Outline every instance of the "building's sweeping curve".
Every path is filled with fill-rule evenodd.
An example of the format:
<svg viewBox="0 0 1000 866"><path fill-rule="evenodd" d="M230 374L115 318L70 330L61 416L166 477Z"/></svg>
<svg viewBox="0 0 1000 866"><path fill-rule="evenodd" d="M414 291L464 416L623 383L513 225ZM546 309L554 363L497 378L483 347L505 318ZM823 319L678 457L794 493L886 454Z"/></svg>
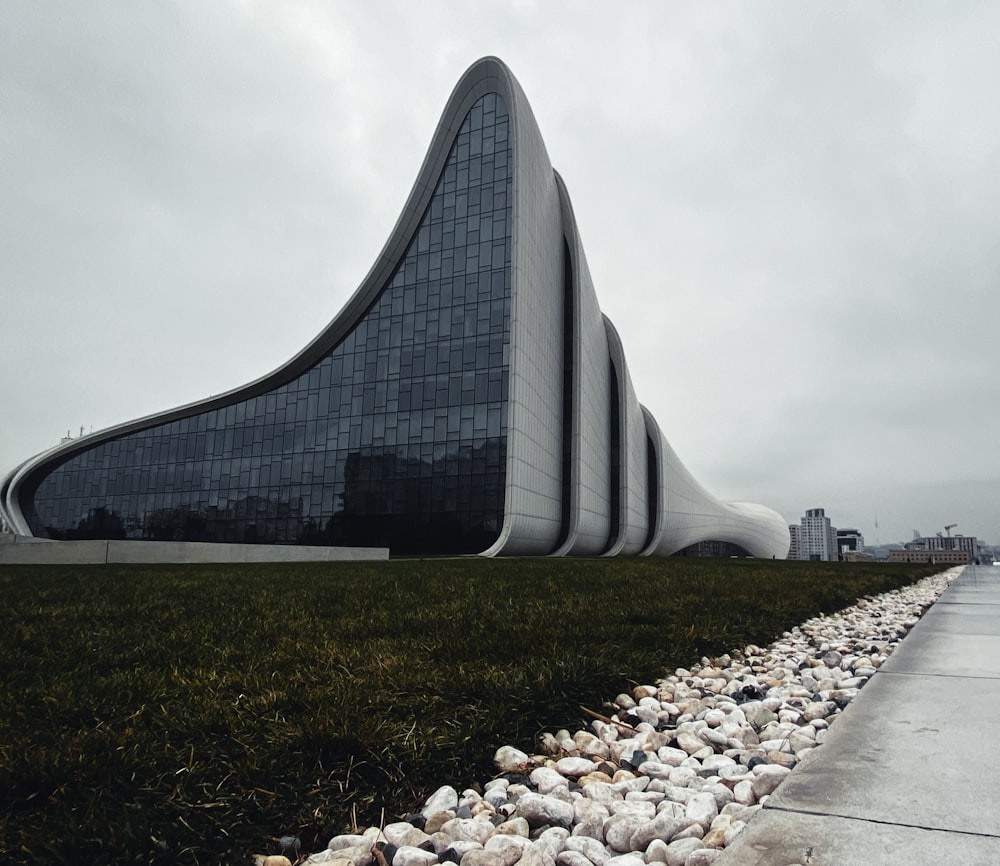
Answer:
<svg viewBox="0 0 1000 866"><path fill-rule="evenodd" d="M505 64L487 57L471 66L452 93L408 200L377 261L339 315L308 347L274 373L225 394L64 443L20 465L0 485L0 508L16 533L57 539L102 538L384 546L397 553L482 553L488 555L669 555L704 540L731 542L755 556L784 558L790 539L784 518L762 505L718 502L691 477L634 393L620 338L599 307L566 189L551 165L527 99Z"/></svg>

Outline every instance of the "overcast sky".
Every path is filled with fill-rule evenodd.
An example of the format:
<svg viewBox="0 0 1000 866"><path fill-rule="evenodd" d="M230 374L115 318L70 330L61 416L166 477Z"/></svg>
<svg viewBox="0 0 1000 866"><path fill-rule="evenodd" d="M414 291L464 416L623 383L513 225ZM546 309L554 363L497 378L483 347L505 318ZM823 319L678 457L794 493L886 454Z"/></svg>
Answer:
<svg viewBox="0 0 1000 866"><path fill-rule="evenodd" d="M4 0L0 6L0 473L82 427L94 430L230 389L270 371L295 354L335 316L371 266L402 207L453 85L475 59L493 53L508 64L528 95L552 161L567 183L602 308L622 336L636 391L691 472L720 498L761 501L795 523L806 508L824 507L836 526L860 528L869 543L905 540L957 522L958 532L1000 542L1000 4L993 2L666 3L494 2L249 2L198 0L153 3Z"/></svg>

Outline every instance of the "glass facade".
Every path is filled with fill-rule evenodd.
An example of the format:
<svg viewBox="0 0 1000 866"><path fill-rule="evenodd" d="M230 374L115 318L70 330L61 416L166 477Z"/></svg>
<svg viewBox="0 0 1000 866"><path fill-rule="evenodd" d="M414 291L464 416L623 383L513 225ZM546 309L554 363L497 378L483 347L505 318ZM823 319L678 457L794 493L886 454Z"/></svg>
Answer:
<svg viewBox="0 0 1000 866"><path fill-rule="evenodd" d="M503 516L506 461L511 275L511 154L507 108L498 93L482 96L468 112L420 225L395 273L350 333L307 371L261 395L106 441L76 455L27 486L26 516L35 535L59 539L104 538L386 546L396 553L458 553L482 551L497 539Z"/></svg>

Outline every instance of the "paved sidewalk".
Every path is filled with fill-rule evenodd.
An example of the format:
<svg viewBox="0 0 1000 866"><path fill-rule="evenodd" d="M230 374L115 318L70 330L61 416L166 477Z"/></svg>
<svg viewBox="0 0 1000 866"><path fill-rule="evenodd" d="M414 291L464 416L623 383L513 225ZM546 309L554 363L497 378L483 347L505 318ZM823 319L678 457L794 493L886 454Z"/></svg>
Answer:
<svg viewBox="0 0 1000 866"><path fill-rule="evenodd" d="M968 566L916 625L885 664L833 724L826 742L797 766L735 842L715 860L715 866L912 866L950 863L1000 865L1000 566Z"/></svg>

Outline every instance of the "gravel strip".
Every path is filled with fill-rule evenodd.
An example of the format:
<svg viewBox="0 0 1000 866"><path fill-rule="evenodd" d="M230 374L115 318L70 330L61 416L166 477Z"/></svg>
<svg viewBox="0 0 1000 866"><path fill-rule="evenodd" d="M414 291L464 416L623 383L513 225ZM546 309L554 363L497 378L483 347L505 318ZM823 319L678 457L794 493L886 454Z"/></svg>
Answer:
<svg viewBox="0 0 1000 866"><path fill-rule="evenodd" d="M332 837L328 847L301 862L345 866L420 866L451 862L463 866L626 866L662 863L671 866L704 866L720 855L803 756L823 743L830 725L889 656L908 631L962 570L959 566L901 590L866 598L840 613L810 619L767 647L750 646L715 659L704 658L692 670L680 669L659 682L617 696L604 719L595 718L587 730L542 735L535 755L504 745L494 757L499 775L476 790L444 786L434 793L419 812L384 827ZM258 863L275 866L291 863L283 855L257 856Z"/></svg>

